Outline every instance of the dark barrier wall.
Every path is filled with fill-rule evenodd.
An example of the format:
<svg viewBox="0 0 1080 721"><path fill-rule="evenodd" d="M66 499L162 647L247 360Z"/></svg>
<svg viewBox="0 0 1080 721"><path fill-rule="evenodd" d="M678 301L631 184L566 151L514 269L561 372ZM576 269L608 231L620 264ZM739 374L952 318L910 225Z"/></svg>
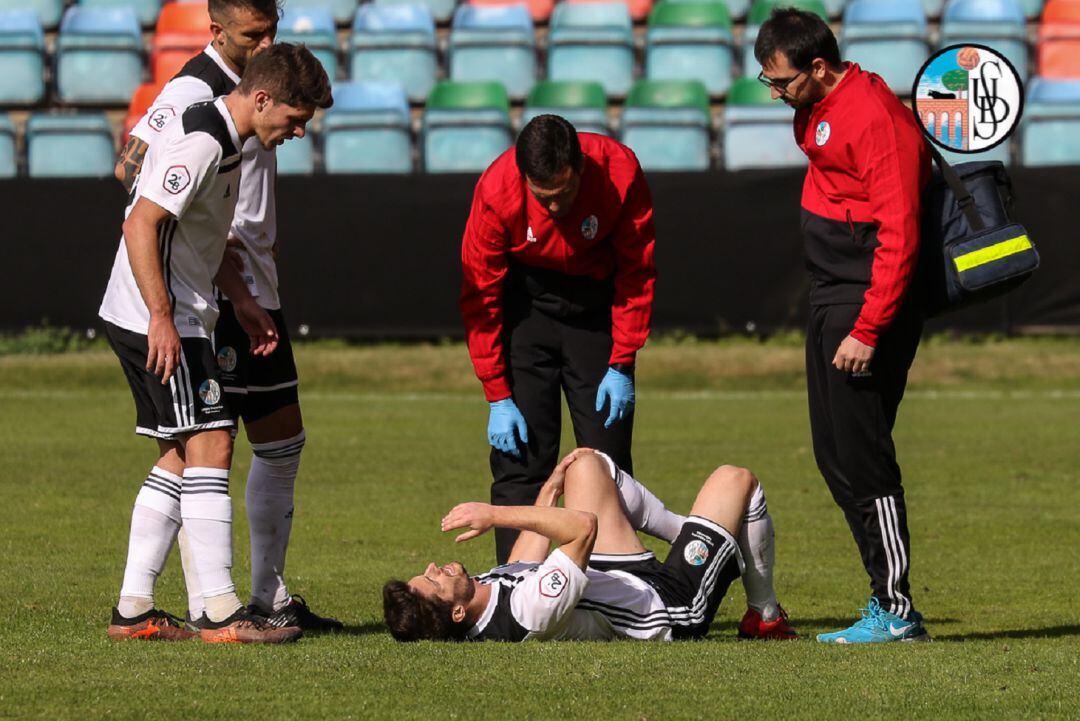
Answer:
<svg viewBox="0 0 1080 721"><path fill-rule="evenodd" d="M462 335L456 302L460 280L459 245L476 177L419 175L403 177L338 176L282 177L278 182L282 290L291 329L306 324L314 335L393 338ZM653 326L658 330L682 329L707 334L752 328L762 331L802 326L805 313L806 279L799 236L798 208L802 171L651 175L655 204L659 277ZM99 325L96 314L119 238L125 195L115 180L33 181L0 181L0 197L7 223L3 235L4 260L0 272L0 330L11 331L44 322L81 328ZM1080 187L1080 168L1012 171L1018 199L1017 213L1039 248L1043 266L1032 280L1009 298L936 320L935 327L985 331L1037 326L1080 326L1080 248L1073 219Z"/></svg>

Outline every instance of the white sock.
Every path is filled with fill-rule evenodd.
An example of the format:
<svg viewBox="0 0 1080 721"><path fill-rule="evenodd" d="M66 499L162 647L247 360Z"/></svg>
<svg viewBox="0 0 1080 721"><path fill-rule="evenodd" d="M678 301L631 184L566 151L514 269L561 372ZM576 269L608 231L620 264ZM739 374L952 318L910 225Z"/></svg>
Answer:
<svg viewBox="0 0 1080 721"><path fill-rule="evenodd" d="M633 527L657 538L673 543L677 538L682 526L686 520L686 516L675 513L667 509L663 502L641 483L624 471L618 469L614 474L624 510ZM615 468L613 462L604 456L611 468Z"/></svg>
<svg viewBox="0 0 1080 721"><path fill-rule="evenodd" d="M779 617L779 610L772 579L775 552L774 543L774 526L768 511L763 487L759 484L751 499L743 519L737 541L745 563L742 579L748 606L758 611L766 622Z"/></svg>
<svg viewBox="0 0 1080 721"><path fill-rule="evenodd" d="M182 519L207 613L211 621L222 621L242 606L235 592L235 586L231 578L232 555L231 532L231 500L228 494L228 469L189 467L184 472L181 500ZM222 612L226 607L232 609L227 613Z"/></svg>
<svg viewBox="0 0 1080 721"><path fill-rule="evenodd" d="M198 619L204 614L205 610L198 573L194 563L188 538L185 529L181 526L177 538L185 580L185 584L188 597L188 612L192 620Z"/></svg>
<svg viewBox="0 0 1080 721"><path fill-rule="evenodd" d="M260 444L252 444L253 457L246 487L246 506L250 529L252 582L251 587L251 602L265 610L275 611L288 604L290 597L283 575L294 510L294 488L300 462L300 457L306 437L302 430L298 435L284 440Z"/></svg>
<svg viewBox="0 0 1080 721"><path fill-rule="evenodd" d="M153 608L155 582L163 569L180 525L180 498L181 478L155 466L150 472L137 496L132 513L127 561L118 606L119 613L128 619L137 616Z"/></svg>

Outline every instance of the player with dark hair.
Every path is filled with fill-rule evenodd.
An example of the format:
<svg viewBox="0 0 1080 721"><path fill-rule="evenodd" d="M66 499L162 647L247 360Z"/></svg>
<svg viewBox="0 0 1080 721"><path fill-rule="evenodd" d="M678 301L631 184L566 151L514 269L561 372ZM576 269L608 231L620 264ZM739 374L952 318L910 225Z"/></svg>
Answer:
<svg viewBox="0 0 1080 721"><path fill-rule="evenodd" d="M254 357L271 356L279 340L271 316L256 303L236 269L224 260L228 228L233 220L245 141L252 140L267 150L291 138L301 137L316 108L330 105L329 82L317 60L303 46L281 45L268 49L249 63L249 79L224 97L192 105L166 126L149 150L131 191L122 237L99 314L131 388L136 408L136 433L156 439L160 455L139 492L132 515L128 556L120 598L107 633L113 638L181 640L196 635L154 607L154 586L182 523L187 537L186 574L197 579L206 615L198 633L204 641L272 643L295 639L302 632L294 623L276 628L241 605L232 580L231 501L227 490L235 422L228 409L212 339L219 313L214 286L234 300L236 321L244 329Z"/></svg>
<svg viewBox="0 0 1080 721"><path fill-rule="evenodd" d="M496 526L522 530L510 555L512 562L470 579L461 563L429 566L407 582L392 579L383 588L385 621L396 640L606 640L622 638L645 640L695 639L705 636L725 591L746 562L749 573L765 572L772 591L771 519L768 550L748 525L763 531L768 513L763 490L749 470L724 465L712 473L699 492L689 516L675 514L639 482L614 464L608 455L578 448L560 463L543 486L534 507L513 507L471 503L456 506L442 521L442 531L469 528L457 541L473 538ZM741 638L792 638L796 635L785 619L766 628L748 623L749 613L738 630ZM639 542L638 530L666 539L673 547L662 564ZM561 496L566 508L556 507Z"/></svg>
<svg viewBox="0 0 1080 721"><path fill-rule="evenodd" d="M462 243L463 285L460 303L470 355L490 406L488 434L493 481L490 500L496 505L530 505L558 459L561 424L561 393L565 393L578 445L595 447L610 454L622 468L631 469L635 357L649 334L655 271L653 257L655 239L650 191L632 150L604 136L578 132L564 118L543 114L528 122L514 147L495 160L478 181ZM496 531L497 557L505 562L517 532L502 527Z"/></svg>
<svg viewBox="0 0 1080 721"><path fill-rule="evenodd" d="M802 195L802 230L811 273L810 316L806 342L809 407L815 458L836 503L842 508L871 581L871 597L862 619L846 630L817 636L822 642L847 643L926 640L928 636L911 599L908 575L911 553L903 489L892 436L893 426L922 330L923 314L915 278L920 236L920 195L931 175L930 153L914 116L879 77L841 59L835 38L825 22L814 14L793 9L778 10L761 26L754 52L763 69L758 78L772 89L772 95L795 108L794 138L810 160Z"/></svg>
<svg viewBox="0 0 1080 721"><path fill-rule="evenodd" d="M229 407L236 418L241 420L254 453L245 492L251 544L251 607L278 625L300 625L311 631L340 629L340 622L313 614L300 596L290 596L283 574L294 511L295 484L306 436L299 404L297 370L278 291L276 205L275 195L276 159L275 148L266 149L250 141L243 150L242 173L235 216L229 231L229 258L240 270L249 293L273 317L280 339L277 351L267 356L253 356L245 351L245 336L229 299L219 296L220 312L214 343ZM211 0L208 7L213 41L166 85L133 131L116 167L116 174L128 187L139 171L143 155L171 120L187 106L227 93L238 83L252 59L271 45L276 33L279 11L277 0ZM204 610L196 573L184 572L189 596L189 622L194 626L200 625ZM305 92L329 95L329 88L311 73L298 79ZM180 554L187 554L186 532L180 531ZM300 68L294 63L277 71L295 74Z"/></svg>

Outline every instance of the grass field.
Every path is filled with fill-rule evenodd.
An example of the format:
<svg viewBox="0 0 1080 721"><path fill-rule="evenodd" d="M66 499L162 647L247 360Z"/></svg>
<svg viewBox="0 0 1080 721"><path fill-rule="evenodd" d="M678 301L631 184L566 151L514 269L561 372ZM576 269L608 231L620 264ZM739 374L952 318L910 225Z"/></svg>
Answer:
<svg viewBox="0 0 1080 721"><path fill-rule="evenodd" d="M811 640L814 633L848 624L869 592L853 543L813 464L801 379L801 352L796 342L656 343L641 355L635 449L637 475L676 508L687 508L702 478L721 461L749 465L765 483L778 534L777 591L805 639L783 644L745 644L733 639L744 597L735 583L707 641L669 644L396 645L380 627L380 584L393 575L411 575L429 560L460 559L474 572L492 565L491 537L460 546L438 532L438 518L456 501L487 497L486 407L460 346L304 347L299 352L308 443L304 454L288 573L291 590L348 623L348 633L276 648L110 643L103 632L121 580L131 503L152 458L151 443L131 435L132 405L115 361L106 353L0 357L0 593L0 717L178 719L364 718L369 719L623 719L1078 718L1080 562L1080 341L1028 340L978 344L929 341L919 355L896 433L907 491L913 543L913 591L935 643L877 648L822 647ZM237 584L246 589L248 569L242 488L250 454L242 442L233 475ZM186 602L175 557L159 584L159 606L180 614Z"/></svg>

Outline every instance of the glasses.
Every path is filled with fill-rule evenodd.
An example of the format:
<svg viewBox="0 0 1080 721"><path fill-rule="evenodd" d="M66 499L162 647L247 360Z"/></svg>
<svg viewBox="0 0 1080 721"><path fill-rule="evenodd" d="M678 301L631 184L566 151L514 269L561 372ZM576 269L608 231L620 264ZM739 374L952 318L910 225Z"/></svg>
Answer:
<svg viewBox="0 0 1080 721"><path fill-rule="evenodd" d="M782 94L786 93L787 89L792 82L806 71L800 71L795 75L790 78L784 79L771 79L764 76L764 72L760 71L757 77L758 81L771 89L776 89Z"/></svg>

